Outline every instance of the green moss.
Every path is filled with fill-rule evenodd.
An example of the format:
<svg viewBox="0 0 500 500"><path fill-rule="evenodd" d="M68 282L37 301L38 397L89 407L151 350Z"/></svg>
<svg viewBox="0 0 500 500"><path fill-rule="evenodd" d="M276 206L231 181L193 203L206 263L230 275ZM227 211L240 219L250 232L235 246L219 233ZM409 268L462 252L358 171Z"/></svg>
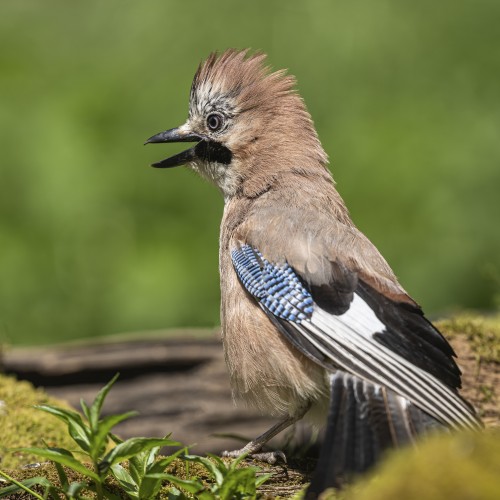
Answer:
<svg viewBox="0 0 500 500"><path fill-rule="evenodd" d="M436 324L446 337L452 339L460 335L464 335L467 339L476 355L481 361L500 363L500 315L489 316L482 316L475 314L463 314L455 317L437 322Z"/></svg>
<svg viewBox="0 0 500 500"><path fill-rule="evenodd" d="M323 499L370 500L404 499L409 500L440 500L445 499L462 500L479 499L486 500L499 498L500 486L500 477L498 473L498 464L500 464L500 432L492 430L483 433L446 435L435 436L425 441L418 447L391 452L376 470L365 479L361 479L344 492L345 496L339 497L337 493L325 494Z"/></svg>
<svg viewBox="0 0 500 500"><path fill-rule="evenodd" d="M29 382L17 380L11 376L0 375L0 399L3 403L0 407L0 427L1 431L0 450L0 466L4 469L14 468L22 465L39 461L38 457L8 450L12 448L34 446L44 446L44 442L50 445L57 445L71 449L75 446L68 434L64 424L52 416L33 407L33 405L44 404L54 404L68 408L68 404L50 397L42 390L34 388Z"/></svg>

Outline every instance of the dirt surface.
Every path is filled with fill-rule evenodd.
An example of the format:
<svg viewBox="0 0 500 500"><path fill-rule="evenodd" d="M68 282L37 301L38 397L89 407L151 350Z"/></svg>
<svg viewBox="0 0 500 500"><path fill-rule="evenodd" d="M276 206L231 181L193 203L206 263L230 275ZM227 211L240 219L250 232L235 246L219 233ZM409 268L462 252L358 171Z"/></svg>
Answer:
<svg viewBox="0 0 500 500"><path fill-rule="evenodd" d="M500 364L493 362L486 362L481 360L473 350L470 344L464 336L457 336L449 340L457 355L458 363L462 371L462 387L461 394L478 409L484 422L487 427L500 427Z"/></svg>

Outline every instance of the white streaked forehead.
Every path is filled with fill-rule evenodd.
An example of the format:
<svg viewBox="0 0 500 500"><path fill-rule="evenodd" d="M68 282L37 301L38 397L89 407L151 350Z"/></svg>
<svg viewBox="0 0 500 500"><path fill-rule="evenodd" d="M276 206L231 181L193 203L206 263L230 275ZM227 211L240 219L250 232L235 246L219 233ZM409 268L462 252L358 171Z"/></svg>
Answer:
<svg viewBox="0 0 500 500"><path fill-rule="evenodd" d="M223 89L222 82L219 85L211 81L203 81L201 84L192 89L189 112L190 118L197 116L206 116L212 112L217 111L222 113L229 118L233 117L236 111L236 92Z"/></svg>

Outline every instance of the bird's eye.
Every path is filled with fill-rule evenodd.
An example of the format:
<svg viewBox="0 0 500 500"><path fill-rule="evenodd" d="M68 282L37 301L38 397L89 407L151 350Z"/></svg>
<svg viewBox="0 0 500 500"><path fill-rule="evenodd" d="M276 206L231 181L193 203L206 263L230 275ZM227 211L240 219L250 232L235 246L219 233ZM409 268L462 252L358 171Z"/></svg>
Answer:
<svg viewBox="0 0 500 500"><path fill-rule="evenodd" d="M216 113L213 113L207 116L207 127L212 131L216 131L220 129L222 127L223 123L223 118L220 114Z"/></svg>

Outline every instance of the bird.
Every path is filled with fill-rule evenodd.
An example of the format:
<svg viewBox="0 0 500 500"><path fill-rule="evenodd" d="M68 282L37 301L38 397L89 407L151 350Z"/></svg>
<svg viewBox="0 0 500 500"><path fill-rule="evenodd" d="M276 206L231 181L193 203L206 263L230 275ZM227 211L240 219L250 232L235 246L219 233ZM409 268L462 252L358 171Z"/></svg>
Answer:
<svg viewBox="0 0 500 500"><path fill-rule="evenodd" d="M220 230L219 251L222 343L234 398L277 418L277 424L239 450L224 453L235 458L243 453L272 462L283 456L280 451L262 452L262 448L273 436L305 417L324 426L325 431L318 462L306 498L315 498L328 487L341 488L355 476L373 467L387 449L413 444L420 436L442 430L481 429L481 421L473 406L460 395L461 375L453 349L436 327L427 319L418 303L406 292L379 251L354 224L329 170L327 157L303 99L296 89L296 79L285 70L272 71L263 52L229 49L221 53L213 52L199 65L191 85L188 118L183 125L153 135L145 143L193 142L193 147L151 165L159 169L184 165L217 187L225 200Z"/></svg>

